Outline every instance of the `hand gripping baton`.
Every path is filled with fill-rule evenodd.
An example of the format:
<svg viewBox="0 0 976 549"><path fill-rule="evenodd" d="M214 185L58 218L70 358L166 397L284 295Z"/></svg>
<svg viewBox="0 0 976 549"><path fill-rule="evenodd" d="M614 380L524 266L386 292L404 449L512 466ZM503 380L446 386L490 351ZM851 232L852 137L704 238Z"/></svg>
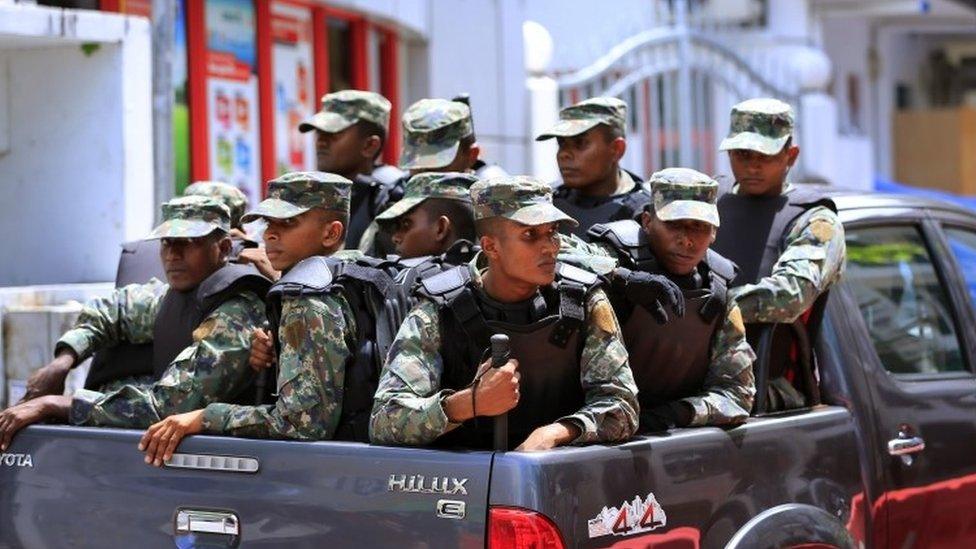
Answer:
<svg viewBox="0 0 976 549"><path fill-rule="evenodd" d="M491 357L491 368L498 368L504 366L508 361L510 357L510 345L509 336L502 334L497 334L490 337ZM507 412L494 417L494 450L503 452L508 450L508 431Z"/></svg>

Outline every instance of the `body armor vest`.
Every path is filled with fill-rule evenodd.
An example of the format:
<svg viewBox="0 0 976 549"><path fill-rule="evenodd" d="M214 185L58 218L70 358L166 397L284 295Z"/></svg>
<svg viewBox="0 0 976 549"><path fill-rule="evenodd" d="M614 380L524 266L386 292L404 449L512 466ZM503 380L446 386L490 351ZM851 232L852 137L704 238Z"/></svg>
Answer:
<svg viewBox="0 0 976 549"><path fill-rule="evenodd" d="M354 261L318 256L301 260L268 291L268 315L275 341L276 354L280 356L280 343L277 338L281 320L283 298L335 294L345 298L355 319L356 329L355 341L346 341L354 355L346 362L341 416L334 439L368 442L369 417L383 362L409 306L394 279L399 268L392 262L365 257ZM270 398L264 402L273 403L274 399Z"/></svg>
<svg viewBox="0 0 976 549"><path fill-rule="evenodd" d="M569 228L570 232L583 239L587 239L587 231L593 225L621 220L633 220L650 201L651 197L643 187L641 178L628 171L635 184L634 188L626 193L610 196L593 197L580 194L577 190L560 185L554 189L553 204L559 209L579 222L578 227Z"/></svg>
<svg viewBox="0 0 976 549"><path fill-rule="evenodd" d="M639 401L642 408L648 408L700 393L711 362L712 341L725 320L728 286L736 273L735 265L710 249L697 268L702 280L707 282L702 288L683 290L687 312L681 317L673 318L666 324L660 326L642 303L625 303L617 296L612 300L620 322L631 368L639 390ZM667 275L654 258L644 230L636 221L619 221L594 226L589 233L592 240L606 242L614 248L625 266L634 270Z"/></svg>
<svg viewBox="0 0 976 549"><path fill-rule="evenodd" d="M754 283L772 274L773 267L785 249L785 238L798 218L810 209L821 206L837 211L833 201L816 190L807 188L796 188L786 194L759 197L736 194L725 188L717 203L722 225L713 248L736 262L742 268L732 287ZM775 404L765 411L802 407L801 395L792 390L790 382L781 379L792 364L791 355L794 342L793 330L805 331L807 340L812 346L817 338L829 292L825 292L817 298L809 311L805 324L798 320L796 326L780 325L775 328L769 350L769 371L765 373L770 381L766 400ZM813 381L813 365L806 365L801 373L804 379L807 405L819 404L819 393ZM759 353L759 340L764 324L747 323L747 337L750 345Z"/></svg>
<svg viewBox="0 0 976 549"><path fill-rule="evenodd" d="M228 264L212 274L193 290L183 293L170 288L162 298L154 323L152 343L136 345L125 342L97 353L85 382L85 388L96 389L106 383L127 377L152 375L157 381L180 352L193 343L192 332L210 314L226 301L247 291L251 291L261 298L270 286L270 281L258 273L254 267L236 264Z"/></svg>
<svg viewBox="0 0 976 549"><path fill-rule="evenodd" d="M548 315L529 324L521 325L487 319L479 303L468 265L457 267L421 281L420 294L434 301L438 306L441 336L441 355L444 365L440 387L457 390L463 389L472 383L479 367L487 359L491 334L509 335L511 356L519 361L521 378L519 404L509 412L509 448L519 444L536 428L573 413L584 405L585 395L580 382L580 358L583 345L586 297L599 281L594 274L560 263L554 284L540 289ZM438 439L438 447L492 448L492 418L477 417Z"/></svg>

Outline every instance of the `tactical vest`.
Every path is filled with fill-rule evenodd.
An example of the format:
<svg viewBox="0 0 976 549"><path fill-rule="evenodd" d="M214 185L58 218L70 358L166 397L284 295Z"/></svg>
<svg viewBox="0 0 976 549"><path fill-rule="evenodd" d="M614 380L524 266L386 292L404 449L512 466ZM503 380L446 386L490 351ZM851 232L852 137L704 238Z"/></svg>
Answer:
<svg viewBox="0 0 976 549"><path fill-rule="evenodd" d="M800 216L814 207L823 206L837 212L833 201L814 190L805 188L797 188L784 195L758 197L731 193L726 188L717 203L721 224L712 248L738 265L740 270L732 286L736 287L756 282L772 273L773 267L785 248L785 237Z"/></svg>
<svg viewBox="0 0 976 549"><path fill-rule="evenodd" d="M772 274L773 267L786 247L785 238L799 217L814 207L825 206L836 213L837 209L833 201L814 189L798 187L786 194L759 197L732 193L730 189L723 189L717 204L722 224L712 248L731 258L740 268L739 276L732 282L732 287L754 283ZM785 387L790 383L778 381L790 367L795 330L805 331L805 338L812 346L816 340L829 292L824 292L814 302L809 311L805 324L794 326L783 325L776 327L770 344L768 377L770 381L767 400L778 404L764 411L772 411L802 406L795 395L776 389L777 385ZM804 365L800 373L804 381L807 405L819 404L819 393L813 381L813 365ZM749 344L759 352L760 334L765 324L749 323L746 327Z"/></svg>
<svg viewBox="0 0 976 549"><path fill-rule="evenodd" d="M509 448L521 443L534 429L577 411L584 405L585 395L580 382L580 365L587 294L599 283L595 275L565 264L559 264L554 284L540 289L549 315L528 325L519 325L486 319L476 295L469 266L460 266L422 280L419 293L437 303L440 327L443 372L440 384L443 388L461 390L471 384L479 367L488 357L490 337L495 334L506 334L510 339L511 356L520 362L520 402L509 414ZM437 439L438 447L492 448L492 418L477 417Z"/></svg>
<svg viewBox="0 0 976 549"><path fill-rule="evenodd" d="M346 248L352 249L357 247L365 231L376 216L391 203L391 194L399 181L406 175L398 169L388 165L378 165L370 175L358 175L354 180L351 193L350 214L346 235Z"/></svg>
<svg viewBox="0 0 976 549"><path fill-rule="evenodd" d="M624 303L619 295L612 299L620 322L625 345L628 351L630 365L639 390L638 395L641 408L648 408L701 393L711 361L712 342L725 320L729 284L736 275L736 268L733 263L710 249L698 267L699 274L709 283L701 289L683 290L687 313L660 326L642 303ZM657 274L667 274L658 264L652 253L646 234L637 222L626 220L592 226L589 235L594 242L606 242L614 248L625 266L631 269Z"/></svg>
<svg viewBox="0 0 976 549"><path fill-rule="evenodd" d="M283 299L305 296L341 295L348 302L356 324L355 340L346 343L355 352L346 363L341 416L334 438L338 440L350 440L368 442L368 423L381 369L390 346L409 307L404 294L393 279L399 269L394 262L365 257L352 261L320 256L303 259L290 270L268 291L267 310L275 341L276 354L280 356L280 342L278 336L281 320ZM272 394L265 403L274 403Z"/></svg>
<svg viewBox="0 0 976 549"><path fill-rule="evenodd" d="M643 187L641 178L628 171L627 172L636 184L630 192L616 195L595 197L582 195L577 190L560 185L555 189L553 197L553 204L562 211L579 222L579 226L574 228L567 227L570 233L587 240L587 231L592 225L622 220L633 220L650 201L651 197Z"/></svg>
<svg viewBox="0 0 976 549"><path fill-rule="evenodd" d="M128 377L152 375L157 381L180 352L193 343L192 333L203 320L225 302L247 291L263 297L271 283L251 265L228 264L215 272L194 289L186 292L169 289L162 298L154 323L152 343L137 345L123 342L115 347L96 352L84 387L94 390L109 382Z"/></svg>

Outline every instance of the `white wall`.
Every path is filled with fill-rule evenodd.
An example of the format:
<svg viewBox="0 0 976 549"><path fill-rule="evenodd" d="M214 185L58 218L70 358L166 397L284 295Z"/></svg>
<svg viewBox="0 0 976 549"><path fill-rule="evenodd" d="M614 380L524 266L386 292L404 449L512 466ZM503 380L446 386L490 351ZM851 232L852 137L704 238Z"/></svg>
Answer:
<svg viewBox="0 0 976 549"><path fill-rule="evenodd" d="M429 11L430 40L428 44L429 97L449 98L464 91L470 94L475 130L483 152L482 158L488 162L498 164L511 173L523 173L529 169L528 152L528 118L522 43L523 2L515 0L504 1L484 0L454 0L447 2L432 0Z"/></svg>
<svg viewBox="0 0 976 549"><path fill-rule="evenodd" d="M153 221L153 175L151 117L149 29L147 21L113 15L88 14L81 16L78 28L99 36L99 18L105 18L104 30L113 40L86 54L62 27L41 28L40 33L56 33L40 37L24 34L8 39L17 29L0 38L0 70L8 70L5 93L9 102L9 151L0 155L0 235L0 286L113 281L121 242L147 233ZM62 10L33 9L57 22ZM22 20L32 22L28 14Z"/></svg>

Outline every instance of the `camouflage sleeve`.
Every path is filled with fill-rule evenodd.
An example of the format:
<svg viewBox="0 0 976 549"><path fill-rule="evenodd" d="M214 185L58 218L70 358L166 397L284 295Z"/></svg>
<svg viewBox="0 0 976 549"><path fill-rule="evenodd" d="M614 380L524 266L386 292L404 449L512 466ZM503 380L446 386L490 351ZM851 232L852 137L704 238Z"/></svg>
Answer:
<svg viewBox="0 0 976 549"><path fill-rule="evenodd" d="M124 340L133 343L144 343L152 341L153 326L161 300L169 286L153 278L148 284L132 284L116 290L108 297L94 299L85 304L73 328L64 334L55 345L55 356L65 347L74 351L80 362L88 358L97 350L114 345Z"/></svg>
<svg viewBox="0 0 976 549"><path fill-rule="evenodd" d="M844 229L836 214L825 206L812 209L799 218L786 238L786 247L774 266L771 275L754 284L749 284L733 290L733 296L740 308L745 322L793 322L809 309L818 296L829 288L842 274L846 253Z"/></svg>
<svg viewBox="0 0 976 549"><path fill-rule="evenodd" d="M576 413L558 420L574 422L581 430L581 434L572 444L579 444L597 442L617 442L629 439L637 429L639 413L636 387L618 322L608 299L602 290L596 290L588 297L584 345L581 358L581 381L585 394L585 406Z"/></svg>
<svg viewBox="0 0 976 549"><path fill-rule="evenodd" d="M557 260L581 268L602 276L610 274L618 265L617 253L610 247L602 243L589 243L573 235L566 235L560 234L560 247Z"/></svg>
<svg viewBox="0 0 976 549"><path fill-rule="evenodd" d="M681 399L692 407L693 415L690 425L694 426L711 425L723 425L741 423L749 416L756 390L752 366L756 356L746 340L744 326L741 314L735 303L731 303L722 327L715 335L712 345L710 366L706 376L702 393L697 396Z"/></svg>
<svg viewBox="0 0 976 549"><path fill-rule="evenodd" d="M442 400L454 391L440 389L440 380L443 370L443 361L439 353L441 340L436 305L429 301L423 301L409 313L401 327L390 350L379 384L375 399L370 422L370 438L374 443L394 445L422 445L427 444L460 425L450 423L442 406Z"/></svg>
<svg viewBox="0 0 976 549"><path fill-rule="evenodd" d="M277 335L281 350L278 359L278 398L274 406L242 406L218 403L208 405L204 411L203 432L255 438L314 440L331 440L338 425L341 413L346 362L353 352L350 346L355 339L356 330L348 302L339 295L327 295L323 297L301 297L283 300L281 324Z"/></svg>
<svg viewBox="0 0 976 549"><path fill-rule="evenodd" d="M144 428L170 415L187 412L204 407L213 402L223 402L236 397L252 381L254 374L248 363L250 348L250 336L254 328L261 326L265 319L263 302L255 293L247 292L223 303L202 322L193 333L193 343L179 354L168 367L160 380L148 387L128 385L109 393L81 390L74 394L69 420L76 425L105 426L128 428Z"/></svg>

